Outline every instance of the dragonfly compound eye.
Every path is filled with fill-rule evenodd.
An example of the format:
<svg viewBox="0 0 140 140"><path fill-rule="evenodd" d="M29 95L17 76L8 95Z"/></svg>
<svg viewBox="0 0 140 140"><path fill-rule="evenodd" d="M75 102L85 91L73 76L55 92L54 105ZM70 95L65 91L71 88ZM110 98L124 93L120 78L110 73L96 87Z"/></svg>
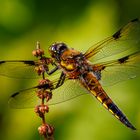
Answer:
<svg viewBox="0 0 140 140"><path fill-rule="evenodd" d="M52 57L58 60L60 59L61 55L64 51L68 49L67 45L64 43L55 43L51 45L49 49L50 53Z"/></svg>

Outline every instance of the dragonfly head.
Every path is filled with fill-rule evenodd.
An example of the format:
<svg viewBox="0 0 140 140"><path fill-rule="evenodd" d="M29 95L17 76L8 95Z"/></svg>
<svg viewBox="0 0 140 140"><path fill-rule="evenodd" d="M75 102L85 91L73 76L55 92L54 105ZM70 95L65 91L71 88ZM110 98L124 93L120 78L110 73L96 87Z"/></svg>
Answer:
<svg viewBox="0 0 140 140"><path fill-rule="evenodd" d="M51 57L53 57L56 61L60 61L61 56L64 51L68 49L67 45L64 43L55 43L51 45L49 49L49 51L51 55Z"/></svg>

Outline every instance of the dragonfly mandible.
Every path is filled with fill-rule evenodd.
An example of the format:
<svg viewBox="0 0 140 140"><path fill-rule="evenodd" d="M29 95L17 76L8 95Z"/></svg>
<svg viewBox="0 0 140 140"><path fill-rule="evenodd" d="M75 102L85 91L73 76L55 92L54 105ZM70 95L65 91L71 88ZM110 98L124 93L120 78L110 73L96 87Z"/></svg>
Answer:
<svg viewBox="0 0 140 140"><path fill-rule="evenodd" d="M122 112L106 93L102 86L108 86L120 82L124 80L135 78L140 72L140 19L134 19L127 24L111 36L103 40L92 46L84 53L70 48L64 43L55 43L50 46L49 50L51 57L50 59L53 61L54 69L49 73L48 79L54 73L58 71L58 74L60 74L60 78L54 80L53 83L55 88L52 89L53 97L49 102L50 104L54 104L65 101L80 95L88 93L92 95L110 112L120 121L125 125L130 128L134 130L136 129ZM30 76L33 72L36 66L41 66L46 70L48 64L45 60L44 63L40 63L40 61L26 60L18 61L0 61L0 75L18 78L33 78L35 75ZM14 93L11 97L9 101L10 105L14 107L20 108L32 106L36 105L38 98L34 94L33 90L40 88L38 84L37 86ZM23 71L28 71L29 75L26 75L26 77L22 77L21 75ZM76 88L80 92L74 92ZM47 84L45 85L47 89ZM19 72L19 75L16 73Z"/></svg>

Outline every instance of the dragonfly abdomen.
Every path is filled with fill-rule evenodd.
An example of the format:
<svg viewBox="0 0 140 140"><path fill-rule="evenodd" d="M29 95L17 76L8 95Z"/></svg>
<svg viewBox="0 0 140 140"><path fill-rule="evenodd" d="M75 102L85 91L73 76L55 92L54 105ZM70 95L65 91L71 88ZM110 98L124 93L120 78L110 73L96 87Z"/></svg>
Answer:
<svg viewBox="0 0 140 140"><path fill-rule="evenodd" d="M95 74L89 72L89 73L84 74L84 76L83 76L81 81L82 85L84 85L85 88L88 89L89 92L96 97L98 101L102 103L105 108L110 112L119 120L128 127L134 130L136 129L128 120L126 117L110 98L103 89L102 87L96 78L97 77L93 75Z"/></svg>

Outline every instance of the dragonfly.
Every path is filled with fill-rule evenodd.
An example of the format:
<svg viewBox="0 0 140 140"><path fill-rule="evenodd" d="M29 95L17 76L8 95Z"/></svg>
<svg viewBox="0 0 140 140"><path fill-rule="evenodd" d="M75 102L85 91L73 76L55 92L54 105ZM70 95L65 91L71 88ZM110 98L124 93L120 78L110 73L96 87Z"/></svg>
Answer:
<svg viewBox="0 0 140 140"><path fill-rule="evenodd" d="M87 51L83 53L72 48L69 48L65 43L61 42L56 42L52 44L49 48L50 58L53 62L53 68L49 73L47 68L48 64L45 60L44 63L40 63L40 61L30 60L22 60L0 61L0 75L7 76L14 78L33 78L37 77L34 71L35 67L39 66L43 67L46 72L48 76L47 78L52 78L53 86L51 89L53 94L53 98L47 103L51 104L55 104L66 101L81 95L88 94L93 96L116 118L126 126L133 130L137 130L130 122L125 115L117 106L113 101L107 94L103 87L112 85L125 80L132 79L139 75L140 67L140 19L136 19L132 20L127 24L116 32L111 36L106 38L90 47ZM38 102L38 98L34 92L37 88L38 89L42 87L38 85L33 87L26 89L21 90L15 93L10 97L9 102L10 106L17 108L21 108L34 107ZM44 84L43 87L49 88L48 84ZM59 75L59 78L56 78L56 75ZM23 73L27 73L24 76Z"/></svg>

